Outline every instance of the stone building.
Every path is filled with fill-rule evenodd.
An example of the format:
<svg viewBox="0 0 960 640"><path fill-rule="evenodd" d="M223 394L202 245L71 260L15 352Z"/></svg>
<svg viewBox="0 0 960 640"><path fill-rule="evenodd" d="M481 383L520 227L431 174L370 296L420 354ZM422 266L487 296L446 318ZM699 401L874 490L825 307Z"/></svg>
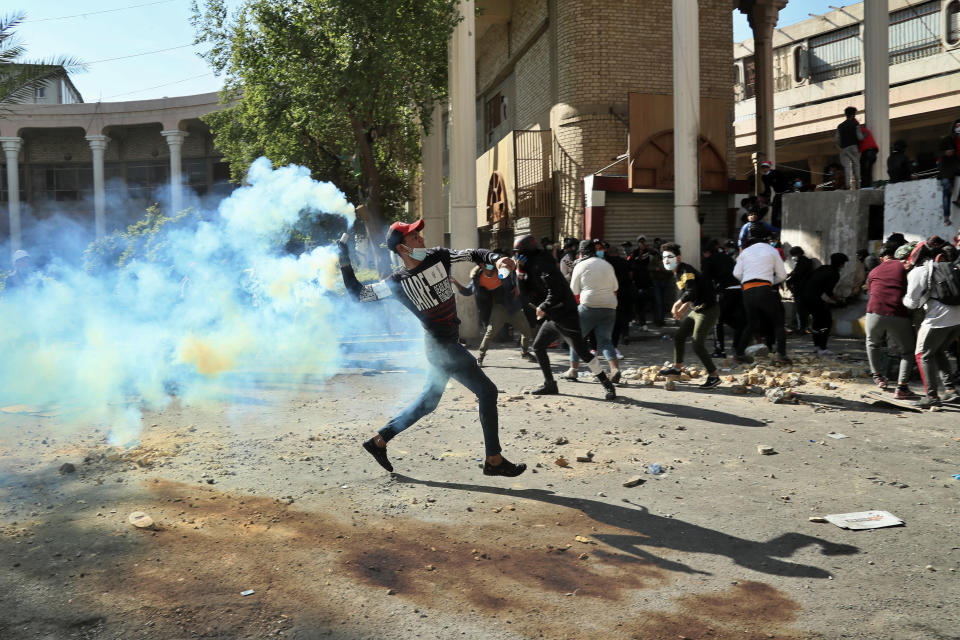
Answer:
<svg viewBox="0 0 960 640"><path fill-rule="evenodd" d="M219 108L217 93L163 99L107 103L23 104L11 106L0 118L0 142L4 151L0 171L0 206L7 215L0 216L0 242L11 251L29 245L30 227L56 214L75 220L77 228L88 232L89 239L99 238L141 217L146 206L158 201L169 211L179 211L191 197L230 191L228 167L215 147L208 127L198 118Z"/></svg>

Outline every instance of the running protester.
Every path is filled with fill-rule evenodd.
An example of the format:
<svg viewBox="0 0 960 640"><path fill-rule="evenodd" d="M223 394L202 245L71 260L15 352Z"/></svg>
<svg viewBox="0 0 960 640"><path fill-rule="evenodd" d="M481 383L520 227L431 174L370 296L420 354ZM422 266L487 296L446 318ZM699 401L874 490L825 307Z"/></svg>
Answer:
<svg viewBox="0 0 960 640"><path fill-rule="evenodd" d="M459 321L450 275L452 263L469 262L494 265L498 268L514 268L514 262L511 258L483 249L453 251L440 247L426 250L421 232L425 222L421 219L413 223L393 223L386 235L386 245L401 258L403 266L385 279L370 285L363 285L356 278L345 242L339 242L341 272L345 286L352 296L361 302L371 302L393 296L419 319L425 331L425 348L429 367L424 390L412 405L390 420L375 436L363 443L363 447L386 470L392 472L393 468L386 455L386 446L391 439L436 409L449 378L453 377L478 397L479 416L485 444L486 459L483 468L484 475L515 477L526 471L526 464L513 464L502 456L498 434L497 387L483 372L474 357L459 342Z"/></svg>
<svg viewBox="0 0 960 640"><path fill-rule="evenodd" d="M527 234L518 238L514 247L519 265L518 272L521 291L527 299L536 305L536 317L543 320L532 346L544 378L544 385L530 392L535 395L550 395L558 393L557 383L553 377L547 349L556 339L561 338L576 352L582 362L588 366L606 390L605 397L609 401L616 398L615 387L603 371L597 357L591 353L581 332L578 306L570 287L552 256L539 248L537 241L532 235Z"/></svg>

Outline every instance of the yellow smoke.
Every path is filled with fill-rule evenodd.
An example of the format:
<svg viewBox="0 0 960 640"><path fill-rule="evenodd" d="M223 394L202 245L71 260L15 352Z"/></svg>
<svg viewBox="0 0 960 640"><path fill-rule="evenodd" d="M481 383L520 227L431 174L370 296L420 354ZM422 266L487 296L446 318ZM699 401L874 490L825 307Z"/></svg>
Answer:
<svg viewBox="0 0 960 640"><path fill-rule="evenodd" d="M192 365L196 368L197 372L208 377L214 377L224 372L235 368L239 359L244 355L255 342L253 338L245 328L240 327L231 331L203 337L190 333L182 340L178 352L178 357L181 362Z"/></svg>

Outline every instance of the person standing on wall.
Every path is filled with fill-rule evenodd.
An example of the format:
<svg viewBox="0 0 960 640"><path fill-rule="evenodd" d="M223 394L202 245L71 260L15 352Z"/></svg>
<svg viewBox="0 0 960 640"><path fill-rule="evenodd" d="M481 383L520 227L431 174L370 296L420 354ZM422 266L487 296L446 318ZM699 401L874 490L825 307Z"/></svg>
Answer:
<svg viewBox="0 0 960 640"><path fill-rule="evenodd" d="M860 154L861 178L861 188L872 187L872 173L879 149L877 144L872 134L865 124L860 127L863 137L858 146Z"/></svg>
<svg viewBox="0 0 960 640"><path fill-rule="evenodd" d="M911 180L913 165L906 152L907 142L901 139L896 141L893 145L891 153L887 160L887 170L890 183L902 182Z"/></svg>
<svg viewBox="0 0 960 640"><path fill-rule="evenodd" d="M856 119L857 108L851 106L844 109L845 120L837 126L834 138L834 142L840 150L840 157L848 182L848 189L858 189L861 174L860 163L860 153L859 146L864 136L860 125Z"/></svg>
<svg viewBox="0 0 960 640"><path fill-rule="evenodd" d="M938 178L942 192L943 224L952 226L951 215L952 205L960 206L960 202L951 201L956 176L960 171L960 156L957 151L953 136L947 136L941 139L940 148L941 155L938 161Z"/></svg>

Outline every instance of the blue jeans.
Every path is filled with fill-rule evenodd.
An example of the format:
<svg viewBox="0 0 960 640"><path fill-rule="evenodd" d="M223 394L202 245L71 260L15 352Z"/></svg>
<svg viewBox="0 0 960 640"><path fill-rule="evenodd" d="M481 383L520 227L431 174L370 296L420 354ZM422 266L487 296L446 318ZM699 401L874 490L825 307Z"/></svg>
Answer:
<svg viewBox="0 0 960 640"><path fill-rule="evenodd" d="M464 347L456 342L439 342L427 335L425 340L426 354L429 365L426 384L419 397L408 407L379 430L379 434L388 442L394 437L436 409L447 383L451 377L461 383L477 396L479 407L479 417L484 438L486 455L493 456L501 452L498 432L497 387L483 372L473 355Z"/></svg>
<svg viewBox="0 0 960 640"><path fill-rule="evenodd" d="M944 219L949 219L951 216L951 199L953 188L954 178L940 178L940 182L942 193L943 215Z"/></svg>
<svg viewBox="0 0 960 640"><path fill-rule="evenodd" d="M602 308L592 308L581 304L578 308L579 312L581 334L585 336L591 332L595 334L598 350L602 352L605 358L609 361L616 359L616 352L612 340L612 333L616 320L616 309ZM579 362L579 358L574 349L570 349L570 356L571 362Z"/></svg>

